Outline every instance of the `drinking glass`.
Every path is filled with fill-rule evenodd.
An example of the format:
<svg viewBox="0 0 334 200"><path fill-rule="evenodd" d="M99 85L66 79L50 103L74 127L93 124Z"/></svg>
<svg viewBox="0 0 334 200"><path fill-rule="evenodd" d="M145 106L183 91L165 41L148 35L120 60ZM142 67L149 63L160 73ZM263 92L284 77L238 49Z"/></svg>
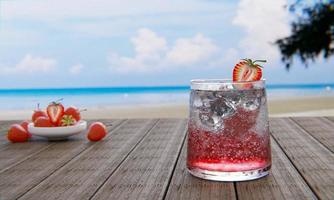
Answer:
<svg viewBox="0 0 334 200"><path fill-rule="evenodd" d="M230 80L207 80L191 80L190 111L188 126L187 167L191 174L204 179L222 181L242 181L256 179L268 175L271 165L271 154L267 105L265 85L265 80L241 82L234 82Z"/></svg>

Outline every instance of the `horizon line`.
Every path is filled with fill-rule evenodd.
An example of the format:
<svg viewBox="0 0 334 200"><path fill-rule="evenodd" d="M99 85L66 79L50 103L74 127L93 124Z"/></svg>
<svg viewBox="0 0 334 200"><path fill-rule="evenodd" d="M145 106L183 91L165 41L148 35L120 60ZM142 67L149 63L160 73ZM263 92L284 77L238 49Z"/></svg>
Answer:
<svg viewBox="0 0 334 200"><path fill-rule="evenodd" d="M18 90L16 91L37 90L72 90L93 89L157 89L161 89L165 88L170 89L189 89L191 85L164 85L160 86L156 85L157 86L92 86L72 87L52 87L46 88L48 87L42 88L12 88L0 88L0 91L13 91ZM283 83L275 84L266 84L266 88L267 87L271 89L292 88L301 88L306 87L304 88L310 87L310 86L315 88L318 87L334 87L334 82L330 83L295 83L281 84Z"/></svg>

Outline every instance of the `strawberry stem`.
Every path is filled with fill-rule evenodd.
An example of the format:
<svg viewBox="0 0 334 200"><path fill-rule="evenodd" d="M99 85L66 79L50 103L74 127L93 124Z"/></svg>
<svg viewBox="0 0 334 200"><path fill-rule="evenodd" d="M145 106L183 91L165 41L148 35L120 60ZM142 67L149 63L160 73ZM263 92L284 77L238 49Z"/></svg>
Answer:
<svg viewBox="0 0 334 200"><path fill-rule="evenodd" d="M64 99L62 98L59 99L54 102L58 103Z"/></svg>
<svg viewBox="0 0 334 200"><path fill-rule="evenodd" d="M50 103L56 105L60 104L60 102L64 99L62 98L59 99L55 101L53 101Z"/></svg>
<svg viewBox="0 0 334 200"><path fill-rule="evenodd" d="M268 61L264 60L257 60L253 61L253 63L257 62L261 62L266 63Z"/></svg>
<svg viewBox="0 0 334 200"><path fill-rule="evenodd" d="M258 67L263 68L261 65L257 64L256 63L256 62L260 62L265 63L268 61L264 60L254 60L254 61L251 59L250 59L244 58L246 59L241 59L245 61L246 61L249 66L254 67Z"/></svg>

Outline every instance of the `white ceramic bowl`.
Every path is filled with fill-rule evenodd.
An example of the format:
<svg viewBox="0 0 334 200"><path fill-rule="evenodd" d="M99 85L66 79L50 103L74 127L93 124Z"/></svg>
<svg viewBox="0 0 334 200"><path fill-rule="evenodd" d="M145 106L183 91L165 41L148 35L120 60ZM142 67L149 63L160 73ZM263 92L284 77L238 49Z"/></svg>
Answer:
<svg viewBox="0 0 334 200"><path fill-rule="evenodd" d="M76 124L72 126L60 127L35 127L33 123L29 123L28 127L28 131L33 135L49 138L47 139L51 140L61 140L65 139L70 136L78 134L87 129L87 122L82 120Z"/></svg>

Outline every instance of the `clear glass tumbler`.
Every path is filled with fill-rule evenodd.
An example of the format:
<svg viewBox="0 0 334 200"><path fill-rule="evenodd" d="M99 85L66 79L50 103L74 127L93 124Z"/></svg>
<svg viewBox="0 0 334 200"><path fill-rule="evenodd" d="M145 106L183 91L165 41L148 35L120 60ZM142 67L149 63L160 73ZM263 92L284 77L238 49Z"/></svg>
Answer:
<svg viewBox="0 0 334 200"><path fill-rule="evenodd" d="M204 179L222 181L240 181L256 179L268 175L271 165L271 154L267 105L266 93L264 80L249 82L233 82L230 80L191 80L190 113L188 127L188 138L187 165L189 172L193 175Z"/></svg>

